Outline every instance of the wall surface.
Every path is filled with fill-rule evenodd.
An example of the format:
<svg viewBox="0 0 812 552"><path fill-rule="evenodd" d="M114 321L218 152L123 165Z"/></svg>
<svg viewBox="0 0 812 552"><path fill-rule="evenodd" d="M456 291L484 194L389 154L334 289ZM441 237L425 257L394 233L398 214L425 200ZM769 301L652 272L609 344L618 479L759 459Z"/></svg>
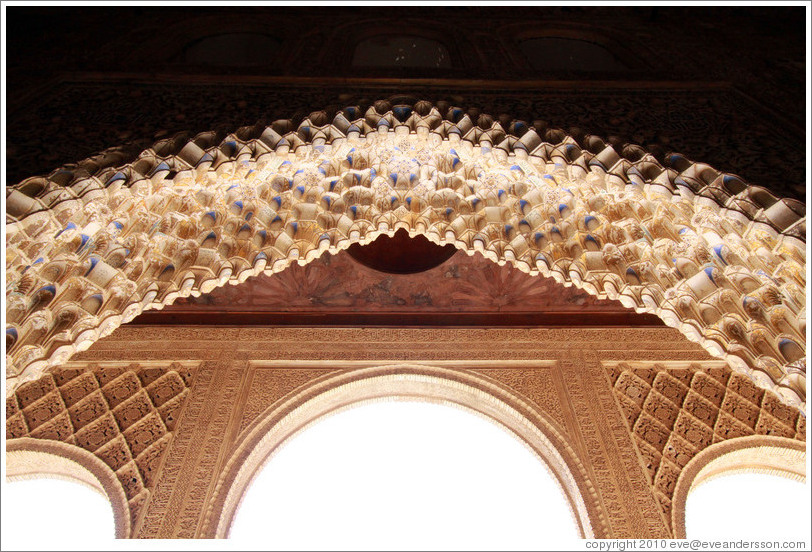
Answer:
<svg viewBox="0 0 812 552"><path fill-rule="evenodd" d="M597 489L597 509L590 517L596 534L618 537L665 537L670 533L666 513L660 505L634 445L623 412L616 401L608 366L658 366L663 370L721 366L698 347L668 328L511 329L237 328L123 327L73 359L67 368L112 372L113 364L137 372L144 366L163 367L189 381L189 389L160 466L145 486L151 492L133 517L134 535L141 537L213 537L221 504L212 504L216 484L230 458L238 454L250 427L281 399L303 393L313 381L374 366L419 365L427 370L442 369L474 374L505 388L526 403L529 415L542 417L561 437L560 443L583 465L585 482ZM212 507L215 514L203 515Z"/></svg>

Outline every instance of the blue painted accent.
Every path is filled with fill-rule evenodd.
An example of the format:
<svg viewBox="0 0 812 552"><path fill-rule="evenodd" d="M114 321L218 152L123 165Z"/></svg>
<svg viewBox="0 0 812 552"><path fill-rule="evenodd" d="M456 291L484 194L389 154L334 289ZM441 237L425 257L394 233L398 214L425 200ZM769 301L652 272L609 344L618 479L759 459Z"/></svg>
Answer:
<svg viewBox="0 0 812 552"><path fill-rule="evenodd" d="M377 126L384 126L389 127L390 125L390 124L387 119L381 118L383 119L380 119Z"/></svg>
<svg viewBox="0 0 812 552"><path fill-rule="evenodd" d="M260 260L264 260L263 259L267 260L267 255L263 252L259 252L255 257L254 261L255 263Z"/></svg>
<svg viewBox="0 0 812 552"><path fill-rule="evenodd" d="M297 186L296 189L300 194L304 194L305 192L305 186L301 185L299 186Z"/></svg>
<svg viewBox="0 0 812 552"><path fill-rule="evenodd" d="M234 204L236 206L241 210L243 209L243 202L238 200L239 201L235 201Z"/></svg>
<svg viewBox="0 0 812 552"><path fill-rule="evenodd" d="M352 165L353 161L352 155L347 155L346 158L347 162L351 165Z"/></svg>
<svg viewBox="0 0 812 552"><path fill-rule="evenodd" d="M356 111L355 107L347 107L345 111L350 118L354 118L356 113Z"/></svg>
<svg viewBox="0 0 812 552"><path fill-rule="evenodd" d="M779 340L779 349L782 349L787 346L788 346L795 343L791 340L786 338L783 338ZM783 349L782 351L783 354Z"/></svg>
<svg viewBox="0 0 812 552"><path fill-rule="evenodd" d="M40 257L39 257L31 264L35 265L44 262L44 258Z"/></svg>
<svg viewBox="0 0 812 552"><path fill-rule="evenodd" d="M68 230L75 229L76 229L76 225L74 223L70 222L69 222L64 229L58 232L55 237L57 237L64 232Z"/></svg>
<svg viewBox="0 0 812 552"><path fill-rule="evenodd" d="M561 203L558 208L560 214L563 213L564 210L568 209L568 207L566 204L562 203Z"/></svg>
<svg viewBox="0 0 812 552"><path fill-rule="evenodd" d="M738 181L739 179L731 175L723 175L723 183L726 185L732 182Z"/></svg>
<svg viewBox="0 0 812 552"><path fill-rule="evenodd" d="M597 220L594 216L588 215L587 215L584 220L586 226L587 225L593 221L597 221Z"/></svg>
<svg viewBox="0 0 812 552"><path fill-rule="evenodd" d="M284 138L283 138L278 142L277 147L277 148L281 146L288 146L289 144L289 142ZM283 164L284 166L284 163Z"/></svg>
<svg viewBox="0 0 812 552"><path fill-rule="evenodd" d="M716 283L715 282L712 275L713 269L712 267L706 267L704 270L704 271L709 279L714 283Z"/></svg>
<svg viewBox="0 0 812 552"><path fill-rule="evenodd" d="M560 236L560 231L558 227L557 226L553 226L551 229L551 232L554 233L559 234Z"/></svg>
<svg viewBox="0 0 812 552"><path fill-rule="evenodd" d="M678 234L682 235L688 232L688 230L687 228L683 228L678 231Z"/></svg>
<svg viewBox="0 0 812 552"><path fill-rule="evenodd" d="M408 205L410 205L412 200L412 198L411 196L407 196L405 200Z"/></svg>
<svg viewBox="0 0 812 552"><path fill-rule="evenodd" d="M504 227L504 232L507 237L512 230L513 230L513 226L509 224L506 224Z"/></svg>
<svg viewBox="0 0 812 552"><path fill-rule="evenodd" d="M205 215L216 221L216 212L214 211L210 211L205 213Z"/></svg>
<svg viewBox="0 0 812 552"><path fill-rule="evenodd" d="M445 215L448 216L452 214L453 213L453 209L449 207L445 209Z"/></svg>
<svg viewBox="0 0 812 552"><path fill-rule="evenodd" d="M481 151L483 154L492 152L491 151L491 148L486 146L483 146L481 149Z"/></svg>
<svg viewBox="0 0 812 552"><path fill-rule="evenodd" d="M331 198L328 196L323 196L323 200L326 202L328 209L331 205Z"/></svg>
<svg viewBox="0 0 812 552"><path fill-rule="evenodd" d="M294 173L294 177L299 174L304 172L304 169L300 169L298 170Z"/></svg>
<svg viewBox="0 0 812 552"><path fill-rule="evenodd" d="M456 126L452 126L448 131L448 134L455 134L462 135L461 129L460 129L455 125Z"/></svg>
<svg viewBox="0 0 812 552"><path fill-rule="evenodd" d="M280 222L282 221L281 217L278 214L271 222L273 223Z"/></svg>
<svg viewBox="0 0 812 552"><path fill-rule="evenodd" d="M286 160L287 161L282 162L280 166L280 168L286 165L290 165L292 164L291 162Z"/></svg>
<svg viewBox="0 0 812 552"><path fill-rule="evenodd" d="M348 127L347 131L348 135L350 132L356 132L360 133L362 131L361 130L357 125L353 124Z"/></svg>
<svg viewBox="0 0 812 552"><path fill-rule="evenodd" d="M390 205L394 204L397 200L397 197L393 196L391 196L390 199Z"/></svg>
<svg viewBox="0 0 812 552"><path fill-rule="evenodd" d="M253 215L253 212L249 211L245 216L245 220L249 222Z"/></svg>
<svg viewBox="0 0 812 552"><path fill-rule="evenodd" d="M263 229L264 230L261 230L257 233L263 238L263 242L267 236L267 231ZM264 255L264 253L259 253L262 255Z"/></svg>
<svg viewBox="0 0 812 552"><path fill-rule="evenodd" d="M162 161L153 171L153 175L159 172L164 171L169 171L170 169L169 165L165 162Z"/></svg>
<svg viewBox="0 0 812 552"><path fill-rule="evenodd" d="M452 167L454 167L461 162L459 158L458 157L454 157L453 159L452 157Z"/></svg>
<svg viewBox="0 0 812 552"><path fill-rule="evenodd" d="M510 165L510 170L515 170L522 171L521 167L517 165L512 165L511 167Z"/></svg>
<svg viewBox="0 0 812 552"><path fill-rule="evenodd" d="M525 200L521 199L519 203L520 203L520 208L523 212L526 206L529 205L529 202Z"/></svg>
<svg viewBox="0 0 812 552"><path fill-rule="evenodd" d="M600 245L598 241L595 237L590 234L588 234L585 239L587 241L594 243L599 246Z"/></svg>
<svg viewBox="0 0 812 552"><path fill-rule="evenodd" d="M356 205L352 205L350 208L354 216L357 215L357 211L358 207Z"/></svg>
<svg viewBox="0 0 812 552"><path fill-rule="evenodd" d="M273 201L277 203L278 207L281 207L282 200L281 196L275 196L273 199Z"/></svg>
<svg viewBox="0 0 812 552"><path fill-rule="evenodd" d="M410 116L412 110L408 107L400 106L393 108L393 112L399 120L404 120Z"/></svg>
<svg viewBox="0 0 812 552"><path fill-rule="evenodd" d="M505 190L501 189L499 189L497 193L497 196L500 198L506 193Z"/></svg>
<svg viewBox="0 0 812 552"><path fill-rule="evenodd" d="M360 184L362 179L362 177L360 173L354 173L353 176L357 184Z"/></svg>
<svg viewBox="0 0 812 552"><path fill-rule="evenodd" d="M86 234L81 234L81 243L77 251L79 251L86 246L86 245L90 239L89 236L85 235Z"/></svg>
<svg viewBox="0 0 812 552"><path fill-rule="evenodd" d="M216 233L212 231L212 232L209 233L204 240L204 243L209 240L211 239L216 240Z"/></svg>
<svg viewBox="0 0 812 552"><path fill-rule="evenodd" d="M113 221L113 225L117 228L115 229L122 230L124 225L117 221Z"/></svg>
<svg viewBox="0 0 812 552"><path fill-rule="evenodd" d="M291 223L291 227L294 233L296 233L298 230L298 222L295 221Z"/></svg>
<svg viewBox="0 0 812 552"><path fill-rule="evenodd" d="M319 171L322 175L326 176L326 170L321 166L318 167L318 173Z"/></svg>
<svg viewBox="0 0 812 552"><path fill-rule="evenodd" d="M479 198L475 198L471 201L472 205L472 206L476 206L480 201L480 199Z"/></svg>
<svg viewBox="0 0 812 552"><path fill-rule="evenodd" d="M546 174L542 177L551 180L555 182L555 180L553 176L548 174Z"/></svg>
<svg viewBox="0 0 812 552"><path fill-rule="evenodd" d="M54 285L48 285L44 286L38 290L38 293L43 292L49 293L52 297L56 294L56 289Z"/></svg>
<svg viewBox="0 0 812 552"><path fill-rule="evenodd" d="M94 269L97 264L99 260L99 258L95 256L90 256L90 268L85 272L84 276L86 276Z"/></svg>
<svg viewBox="0 0 812 552"><path fill-rule="evenodd" d="M390 172L389 178L393 181L391 182L396 183L397 179L397 173L393 173L395 172L391 173Z"/></svg>
<svg viewBox="0 0 812 552"><path fill-rule="evenodd" d="M251 231L251 226L247 224L243 224L240 229L240 233L241 232L245 230Z"/></svg>
<svg viewBox="0 0 812 552"><path fill-rule="evenodd" d="M304 133L307 134L310 132L310 127L308 126L301 126L299 130Z"/></svg>
<svg viewBox="0 0 812 552"><path fill-rule="evenodd" d="M728 264L724 259L722 256L721 251L724 244L717 244L717 245L713 247L713 250L719 259L726 265Z"/></svg>
<svg viewBox="0 0 812 552"><path fill-rule="evenodd" d="M376 179L377 174L376 170L373 168L374 169L370 169L370 180L373 180L375 177Z"/></svg>
<svg viewBox="0 0 812 552"><path fill-rule="evenodd" d="M162 275L168 271L173 270L174 272L174 265L170 263L169 265L168 265L162 270L161 275Z"/></svg>
<svg viewBox="0 0 812 552"><path fill-rule="evenodd" d="M632 275L636 277L637 277L637 275L633 268L627 268L626 273L628 275Z"/></svg>
<svg viewBox="0 0 812 552"><path fill-rule="evenodd" d="M123 173L119 171L110 178L107 182L105 186L108 187L113 183L116 181L122 180L126 180L126 175Z"/></svg>
<svg viewBox="0 0 812 552"><path fill-rule="evenodd" d="M6 335L10 335L11 336L16 340L18 337L18 333L16 329L14 328L7 328L6 331Z"/></svg>
<svg viewBox="0 0 812 552"><path fill-rule="evenodd" d="M228 187L226 191L231 191L229 190L239 187L237 186L239 185L235 184L233 185L229 187Z"/></svg>

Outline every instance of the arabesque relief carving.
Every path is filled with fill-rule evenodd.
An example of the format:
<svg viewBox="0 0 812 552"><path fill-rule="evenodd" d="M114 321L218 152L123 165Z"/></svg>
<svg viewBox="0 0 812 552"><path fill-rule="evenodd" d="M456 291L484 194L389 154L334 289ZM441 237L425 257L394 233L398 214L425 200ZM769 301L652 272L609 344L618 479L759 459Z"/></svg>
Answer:
<svg viewBox="0 0 812 552"><path fill-rule="evenodd" d="M106 364L63 367L36 380L22 385L6 399L6 436L11 444L22 438L59 441L80 447L96 456L115 473L127 499L132 527L136 526L156 481L161 463L180 417L193 375L193 370L181 363L159 365L121 364Z"/></svg>
<svg viewBox="0 0 812 552"><path fill-rule="evenodd" d="M9 392L54 368L146 309L161 308L179 297L203 294L227 283L238 284L254 274L278 272L294 262L302 264L401 228L517 268L575 286L601 298L617 299L628 308L655 314L763 388L774 390L784 402L802 408L805 404L805 218L803 205L674 154L666 168L638 146L613 147L596 136L572 137L553 129L539 135L528 122L509 122L442 103L394 104L381 100L364 112L353 105L335 113L314 112L297 126L283 119L267 127L246 127L226 136L213 132L162 140L126 166L118 166L115 153L103 154L9 188L7 195L7 379Z"/></svg>
<svg viewBox="0 0 812 552"><path fill-rule="evenodd" d="M672 518L672 502L676 485L682 471L693 458L710 446L730 439L759 435L793 439L802 442L806 441L806 418L804 414L782 402L774 393L761 389L743 375L724 367L703 367L697 364L687 368L668 368L663 365L612 363L607 369L619 406L624 414L650 484L670 525Z"/></svg>

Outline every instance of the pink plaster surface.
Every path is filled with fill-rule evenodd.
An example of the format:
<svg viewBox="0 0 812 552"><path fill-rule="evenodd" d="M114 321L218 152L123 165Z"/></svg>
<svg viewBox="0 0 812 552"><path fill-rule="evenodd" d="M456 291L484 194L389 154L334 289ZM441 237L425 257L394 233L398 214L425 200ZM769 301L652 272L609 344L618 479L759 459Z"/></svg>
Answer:
<svg viewBox="0 0 812 552"><path fill-rule="evenodd" d="M227 285L199 298L180 299L163 311L258 311L269 310L290 312L335 311L396 312L410 311L429 312L524 312L556 311L567 312L629 312L618 301L599 300L574 287L567 288L548 278L528 275L509 265L499 266L477 254L471 257L460 252L441 265L421 273L404 275L379 272L361 265L342 252L334 256L327 254L305 266L294 265L279 273L269 276L261 275L250 279L238 286Z"/></svg>

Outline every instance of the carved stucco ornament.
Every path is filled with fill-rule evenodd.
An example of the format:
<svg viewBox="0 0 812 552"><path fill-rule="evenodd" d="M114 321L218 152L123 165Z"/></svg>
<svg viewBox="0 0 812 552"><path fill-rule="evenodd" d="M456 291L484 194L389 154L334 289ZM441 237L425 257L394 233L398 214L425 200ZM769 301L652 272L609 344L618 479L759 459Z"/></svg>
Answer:
<svg viewBox="0 0 812 552"><path fill-rule="evenodd" d="M773 390L788 404L805 407L805 206L673 153L663 165L637 145L614 148L596 136L575 137L515 120L505 127L491 117L445 104L377 102L365 111L354 105L333 113L314 112L297 126L287 119L265 126L244 127L229 135L213 132L161 140L126 166L114 149L7 189L7 392L53 368L146 309L159 309L180 297L203 294L227 283L238 284L254 274L279 272L294 262L302 263L403 228L441 245L448 245L583 289L600 298L617 299L636 312L652 312L765 389Z"/></svg>

